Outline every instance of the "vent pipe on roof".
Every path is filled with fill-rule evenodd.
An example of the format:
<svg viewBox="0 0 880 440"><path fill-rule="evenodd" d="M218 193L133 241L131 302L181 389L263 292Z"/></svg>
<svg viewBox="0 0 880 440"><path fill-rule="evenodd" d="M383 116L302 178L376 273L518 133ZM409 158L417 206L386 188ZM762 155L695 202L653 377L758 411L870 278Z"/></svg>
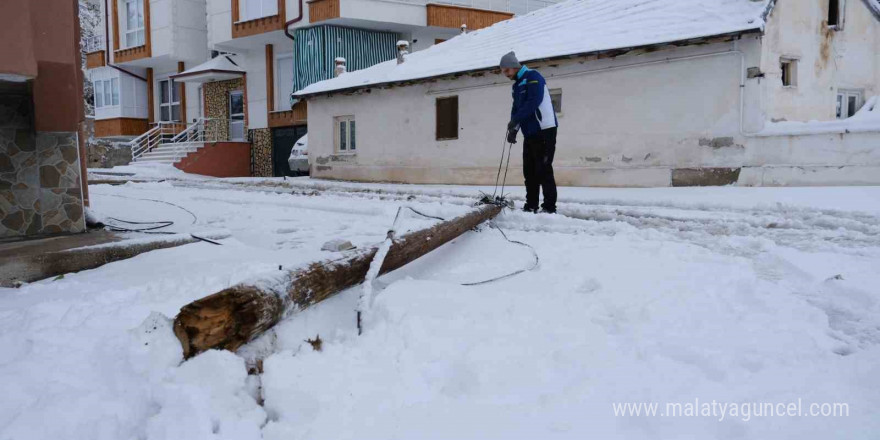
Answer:
<svg viewBox="0 0 880 440"><path fill-rule="evenodd" d="M346 63L346 59L343 57L337 57L335 60L335 76L339 76L347 72Z"/></svg>
<svg viewBox="0 0 880 440"><path fill-rule="evenodd" d="M467 32L467 26L464 22L460 27L460 34L466 34Z"/></svg>
<svg viewBox="0 0 880 440"><path fill-rule="evenodd" d="M401 40L397 42L398 55L397 56L397 65L402 64L405 60L405 55L409 53L408 48L409 50L409 41Z"/></svg>

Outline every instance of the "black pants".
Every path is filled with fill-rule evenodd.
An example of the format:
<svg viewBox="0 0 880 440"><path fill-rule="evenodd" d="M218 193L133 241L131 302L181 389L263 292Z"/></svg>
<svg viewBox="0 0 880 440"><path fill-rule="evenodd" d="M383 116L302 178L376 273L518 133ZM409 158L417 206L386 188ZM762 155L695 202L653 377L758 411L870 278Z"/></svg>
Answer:
<svg viewBox="0 0 880 440"><path fill-rule="evenodd" d="M556 127L543 130L536 134L525 138L523 150L523 170L525 178L526 194L526 207L533 209L538 209L539 189L543 188L544 203L540 206L551 211L556 211L557 191L552 164L555 152L557 129Z"/></svg>

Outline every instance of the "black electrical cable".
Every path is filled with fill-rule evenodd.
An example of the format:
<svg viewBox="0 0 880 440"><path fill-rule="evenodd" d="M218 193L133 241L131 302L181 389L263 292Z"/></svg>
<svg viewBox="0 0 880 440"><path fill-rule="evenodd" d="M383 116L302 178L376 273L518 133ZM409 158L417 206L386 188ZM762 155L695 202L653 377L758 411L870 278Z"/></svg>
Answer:
<svg viewBox="0 0 880 440"><path fill-rule="evenodd" d="M507 242L529 248L533 255L534 259L534 264L528 268L519 270L497 277L481 281L469 283L460 283L460 285L470 287L487 284L509 278L534 269L539 265L540 261L536 250L531 245L515 240L511 240L503 230L493 222L489 222L489 227L498 230ZM410 207L406 207L415 213L422 216L445 221L445 219L439 217L426 215Z"/></svg>
<svg viewBox="0 0 880 440"><path fill-rule="evenodd" d="M470 283L461 283L461 285L471 287L487 284L509 278L534 269L538 267L540 261L537 252L532 246L522 242L510 239L503 230L494 223L490 223L490 227L497 229L508 242L529 248L533 254L534 258L534 263L530 268L522 269L497 277L482 281Z"/></svg>
<svg viewBox="0 0 880 440"><path fill-rule="evenodd" d="M150 234L173 235L180 233L168 231L157 231L160 229L174 225L174 221L162 221L142 222L130 221L108 216L107 219L122 223L133 225L156 225L154 226L139 228L129 228L111 224L102 224L113 232L133 232ZM191 215L193 219L192 224L194 224L198 221L198 217L191 211L179 205L162 200L139 198L117 195L97 193L91 193L97 195L122 198L126 199L135 200L148 201L166 204L175 207L184 211ZM192 238L216 245L222 245L222 243L192 234L189 234Z"/></svg>
<svg viewBox="0 0 880 440"><path fill-rule="evenodd" d="M179 205L169 202L163 200L140 198L130 197L126 196L109 194L98 193L92 192L93 195L98 195L102 196L115 197L133 200L149 201L154 202L166 204L177 208L182 210L186 212L192 216L193 220L191 224L195 224L198 220L198 217L194 213L187 209Z"/></svg>

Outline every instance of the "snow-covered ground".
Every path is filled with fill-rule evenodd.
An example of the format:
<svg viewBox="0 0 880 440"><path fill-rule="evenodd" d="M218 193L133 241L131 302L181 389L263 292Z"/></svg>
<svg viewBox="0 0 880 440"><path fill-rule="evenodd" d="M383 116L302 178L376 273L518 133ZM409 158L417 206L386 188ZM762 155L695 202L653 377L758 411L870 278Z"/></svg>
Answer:
<svg viewBox="0 0 880 440"><path fill-rule="evenodd" d="M495 222L510 238L533 246L541 261L536 269L495 283L465 288L465 284L532 266L531 250L508 242L492 227L469 233L412 264L377 280L363 335L357 336L355 313L359 291L355 288L292 316L237 353L210 351L185 362L168 322L184 304L244 280L333 255L319 249L325 241L340 237L360 246L381 242L400 205L445 218L464 213L483 188L339 183L301 179L206 179L156 168L127 167L136 177L168 181L90 186L93 207L100 215L140 221L172 220L174 232L226 230L232 235L219 246L203 243L156 251L92 270L0 292L0 439L476 439L546 438L659 439L876 439L880 426L880 188L756 188L620 189L561 188L560 216L506 212ZM720 422L720 403L789 405L801 404L801 416L732 414L729 406ZM615 416L614 403L659 403L657 416ZM671 416L665 404L695 404L719 403L711 415ZM813 404L846 403L848 417L810 417ZM435 221L409 213L403 222L407 229L426 227ZM248 364L264 358L262 375L248 375ZM306 339L322 338L322 351L314 351ZM522 189L515 186L512 198L522 201Z"/></svg>

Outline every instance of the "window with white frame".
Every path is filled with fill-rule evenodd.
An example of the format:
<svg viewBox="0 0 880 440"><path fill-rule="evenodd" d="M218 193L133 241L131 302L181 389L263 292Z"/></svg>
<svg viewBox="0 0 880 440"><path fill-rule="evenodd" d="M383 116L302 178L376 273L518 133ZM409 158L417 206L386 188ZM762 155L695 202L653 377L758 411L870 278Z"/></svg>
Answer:
<svg viewBox="0 0 880 440"><path fill-rule="evenodd" d="M550 92L551 101L554 111L558 115L562 115L562 89L551 89Z"/></svg>
<svg viewBox="0 0 880 440"><path fill-rule="evenodd" d="M180 122L181 113L180 112L180 90L181 86L177 84L171 79L159 80L159 99L160 121L171 121Z"/></svg>
<svg viewBox="0 0 880 440"><path fill-rule="evenodd" d="M788 58L784 57L780 59L782 86L785 87L796 87L798 83L798 60L794 58Z"/></svg>
<svg viewBox="0 0 880 440"><path fill-rule="evenodd" d="M828 0L828 10L827 25L830 29L840 31L844 29L845 8L846 0Z"/></svg>
<svg viewBox="0 0 880 440"><path fill-rule="evenodd" d="M145 44L144 7L144 1L150 0L119 0L122 4L121 9L124 19L120 21L121 27L121 35L125 48L137 47Z"/></svg>
<svg viewBox="0 0 880 440"><path fill-rule="evenodd" d="M275 62L275 73L274 77L276 82L275 87L276 94L275 99L275 111L283 111L290 110L290 97L293 90L293 54L278 55Z"/></svg>
<svg viewBox="0 0 880 440"><path fill-rule="evenodd" d="M119 82L118 78L112 78L107 80L97 80L93 82L94 98L96 108L110 107L119 105Z"/></svg>
<svg viewBox="0 0 880 440"><path fill-rule="evenodd" d="M247 21L265 17L273 16L278 14L278 0L239 0L240 14L240 21Z"/></svg>
<svg viewBox="0 0 880 440"><path fill-rule="evenodd" d="M356 126L354 116L341 116L335 118L335 137L336 151L339 153L352 153L356 151Z"/></svg>
<svg viewBox="0 0 880 440"><path fill-rule="evenodd" d="M846 119L854 115L864 104L864 92L861 90L853 90L839 89L837 94L836 105L836 117L839 119Z"/></svg>

